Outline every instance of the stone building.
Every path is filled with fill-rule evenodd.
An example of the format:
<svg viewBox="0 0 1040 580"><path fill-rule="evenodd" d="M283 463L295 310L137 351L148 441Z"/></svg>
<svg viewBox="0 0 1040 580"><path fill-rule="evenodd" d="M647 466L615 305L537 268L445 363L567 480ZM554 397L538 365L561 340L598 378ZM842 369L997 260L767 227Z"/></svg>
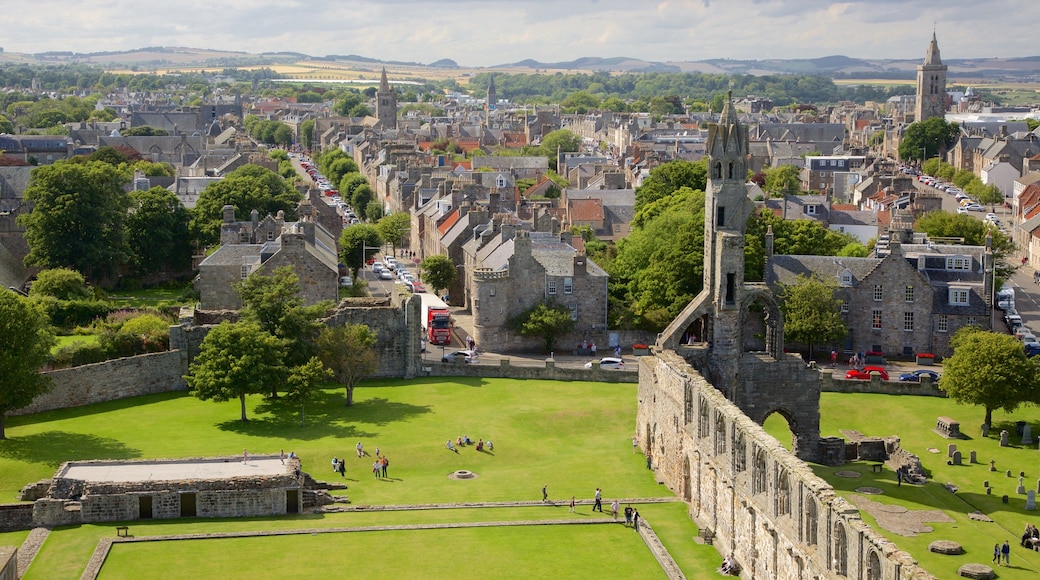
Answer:
<svg viewBox="0 0 1040 580"><path fill-rule="evenodd" d="M234 206L225 206L221 234L221 247L199 264L199 273L195 280L195 288L200 292L201 310L239 309L243 305L234 285L254 272L270 275L277 267L292 266L300 281L301 293L305 304L337 300L339 275L336 241L328 231L314 220L312 207L308 199L301 201L299 210L300 222L286 223L280 211L277 217L267 216L261 221L257 211L252 211L250 222L235 222Z"/></svg>
<svg viewBox="0 0 1040 580"><path fill-rule="evenodd" d="M379 88L376 93L376 117L383 129L397 129L397 94L391 87L388 81L385 66L382 70Z"/></svg>
<svg viewBox="0 0 1040 580"><path fill-rule="evenodd" d="M946 88L947 66L942 63L934 31L933 37L930 43L923 64L917 66L917 82L915 116L915 121L922 121L934 117L944 117L947 109L947 95Z"/></svg>

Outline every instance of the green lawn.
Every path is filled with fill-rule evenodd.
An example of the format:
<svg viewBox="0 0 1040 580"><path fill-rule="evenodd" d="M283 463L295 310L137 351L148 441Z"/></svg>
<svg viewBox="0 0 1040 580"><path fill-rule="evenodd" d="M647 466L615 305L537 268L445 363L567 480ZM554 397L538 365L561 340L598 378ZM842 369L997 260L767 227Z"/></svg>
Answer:
<svg viewBox="0 0 1040 580"><path fill-rule="evenodd" d="M187 285L179 288L153 288L133 290L114 290L107 296L106 300L129 307L153 307L163 305L185 305L193 301L186 301L181 299L192 286Z"/></svg>
<svg viewBox="0 0 1040 580"><path fill-rule="evenodd" d="M347 494L355 505L540 499L541 485L547 484L551 499L564 502L572 495L589 500L597 486L603 488L606 502L615 497L672 497L669 491L655 482L642 457L630 451L636 404L634 384L463 379L370 382L357 390L353 409L343 406L343 389L330 389L306 409L307 425L300 428L298 410L256 397L248 399L250 422L237 421L239 404L203 402L181 393L151 396L7 419L7 440L0 443L0 488L11 498L27 482L51 476L61 462L74 459L117 458L164 458L239 454L244 447L254 454L296 451L305 469L320 479L338 480L329 463L333 455L347 458ZM230 520L176 520L130 523L133 535L285 528L342 527L383 523L413 523L603 517L584 506L572 517L564 507L364 513ZM538 561L572 560L575 567L561 566L559 575L581 575L597 560L617 568L623 578L633 566L642 575L660 572L633 532L620 527L540 526L524 532L517 545L530 549ZM98 539L113 535L113 525L84 525L54 530L29 572L28 578L78 578ZM639 507L689 576L694 576L717 567L719 558L713 548L692 543L697 531L680 503ZM499 574L495 563L519 558L495 534L516 534L518 527L485 535L486 530L463 530L456 540L423 532L389 533L386 540L357 539L365 534L352 534L348 542L372 542L374 554L382 543L409 555L413 544L457 546L457 553L475 544L474 554L487 553L487 574ZM118 577L136 569L135 555L162 564L150 550L179 543L166 542L143 548L119 546L120 553L104 570L106 577ZM230 540L244 555L258 549L265 571L280 560L270 554L300 554L294 543L315 540L278 538L286 547L275 549L264 543L273 540ZM360 440L371 454L377 447L390 458L389 480L378 481L370 476L371 457L357 458L353 446ZM460 435L494 440L494 453L477 453L471 446L453 454L443 443ZM557 554L543 544L597 546L591 555ZM346 566L342 534L330 534L319 539ZM458 469L469 469L480 476L468 481L451 480L446 475ZM297 562L293 561L278 570L295 574ZM538 576L536 565L516 559ZM172 570L184 560L171 554ZM239 570L225 560L223 572ZM326 568L317 563L310 576ZM435 577L440 564L430 563Z"/></svg>
<svg viewBox="0 0 1040 580"><path fill-rule="evenodd" d="M51 350L52 354L64 347L69 346L75 343L92 344L96 343L98 336L93 334L89 335L68 335L56 336L56 344Z"/></svg>

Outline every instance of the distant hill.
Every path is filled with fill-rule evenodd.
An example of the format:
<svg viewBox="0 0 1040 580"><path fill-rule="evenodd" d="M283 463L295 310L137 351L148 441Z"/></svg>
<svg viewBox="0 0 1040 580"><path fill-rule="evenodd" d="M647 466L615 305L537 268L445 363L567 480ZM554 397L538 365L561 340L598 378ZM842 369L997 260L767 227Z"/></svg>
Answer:
<svg viewBox="0 0 1040 580"><path fill-rule="evenodd" d="M447 57L428 64L377 59L358 55L337 55L315 56L290 51L253 54L242 52L176 47L146 47L129 51L88 53L58 52L27 54L0 52L0 63L90 63L108 67L135 66L139 68L181 66L230 66L265 65L312 60L440 69L493 69L505 72L512 70L527 72L538 70L585 72L692 72L759 75L782 74L804 74L843 78L874 78L913 79L921 59L864 59L838 55L832 55L809 59L775 59L755 60L713 59L698 61L649 61L628 57L585 57L569 61L544 62L528 59L487 67L466 67ZM1040 82L1040 56L1003 58L951 59L946 61L951 79L970 78L1026 82Z"/></svg>

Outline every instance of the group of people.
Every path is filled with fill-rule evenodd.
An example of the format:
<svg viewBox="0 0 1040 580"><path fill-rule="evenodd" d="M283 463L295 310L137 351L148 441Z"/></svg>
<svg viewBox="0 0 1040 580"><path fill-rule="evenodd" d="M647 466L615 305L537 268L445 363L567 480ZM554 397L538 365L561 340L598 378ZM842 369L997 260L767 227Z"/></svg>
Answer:
<svg viewBox="0 0 1040 580"><path fill-rule="evenodd" d="M1006 540L1003 545L999 544L995 544L992 562L1000 565L1002 559L1005 566L1010 566L1009 562L1010 546L1009 541Z"/></svg>
<svg viewBox="0 0 1040 580"><path fill-rule="evenodd" d="M724 559L718 571L721 574L725 575L729 575L735 572L735 564L733 559L731 555L727 555Z"/></svg>
<svg viewBox="0 0 1040 580"><path fill-rule="evenodd" d="M1040 550L1040 530L1032 524L1027 524L1021 539L1021 545L1030 549L1036 550Z"/></svg>
<svg viewBox="0 0 1040 580"><path fill-rule="evenodd" d="M372 470L375 478L387 478L388 474L388 460L386 456L378 454L380 449L376 448L375 460L372 466ZM345 462L343 458L333 457L331 462L333 473L339 473L341 477L345 477ZM362 445L359 441L358 446ZM359 457L363 456L359 454Z"/></svg>
<svg viewBox="0 0 1040 580"><path fill-rule="evenodd" d="M459 436L454 443L450 438L445 444L445 448L458 453L458 448L474 444L467 434L466 436ZM476 451L483 452L485 448L489 451L493 451L494 448L493 443L490 439L485 443L482 438L477 440L476 445Z"/></svg>

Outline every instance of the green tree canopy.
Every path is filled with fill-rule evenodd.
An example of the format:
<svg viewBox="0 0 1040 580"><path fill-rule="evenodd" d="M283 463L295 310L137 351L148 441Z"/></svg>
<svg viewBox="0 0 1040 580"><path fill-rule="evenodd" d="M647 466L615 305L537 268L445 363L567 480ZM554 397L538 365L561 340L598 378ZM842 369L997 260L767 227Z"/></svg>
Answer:
<svg viewBox="0 0 1040 580"><path fill-rule="evenodd" d="M447 255L437 254L428 256L421 262L420 267L423 271L423 278L430 286L434 293L438 294L441 289L449 288L455 280L457 276L457 270L456 266Z"/></svg>
<svg viewBox="0 0 1040 580"><path fill-rule="evenodd" d="M543 340L546 352L552 352L556 337L571 332L574 328L575 322L571 317L570 310L566 306L552 303L539 303L531 309L512 318L508 326L523 336L532 337L537 337Z"/></svg>
<svg viewBox="0 0 1040 580"><path fill-rule="evenodd" d="M941 155L947 151L956 141L960 133L960 127L955 123L948 123L941 117L933 117L922 121L913 123L907 129L898 149L899 156L903 161L914 160L922 160Z"/></svg>
<svg viewBox="0 0 1040 580"><path fill-rule="evenodd" d="M26 264L48 268L67 267L82 272L88 279L95 281L112 274L126 261L128 254L124 225L130 200L123 188L129 178L112 165L96 160L83 163L59 162L52 165L39 167L32 172L24 198L34 204L32 212L18 216L18 223L26 228L25 237L30 249L25 259Z"/></svg>
<svg viewBox="0 0 1040 580"><path fill-rule="evenodd" d="M322 361L332 372L333 379L344 386L346 390L345 406L352 406L354 389L361 380L375 371L378 366L374 348L377 338L375 334L368 326L361 324L347 324L343 326L323 327L318 338L318 352Z"/></svg>
<svg viewBox="0 0 1040 580"><path fill-rule="evenodd" d="M367 259L378 253L384 242L376 227L368 224L356 224L343 229L339 242L339 258L352 272L352 277L356 278L358 271L363 268Z"/></svg>
<svg viewBox="0 0 1040 580"><path fill-rule="evenodd" d="M230 173L222 180L208 185L200 194L193 211L190 226L193 235L201 246L218 242L221 224L223 220L223 206L228 205L235 206L236 219L243 220L248 219L253 209L257 209L261 218L284 211L286 220L290 221L295 219L297 205L301 195L276 173L258 165L247 164Z"/></svg>
<svg viewBox="0 0 1040 580"><path fill-rule="evenodd" d="M191 269L191 246L188 242L190 215L175 194L162 187L154 187L145 191L134 191L129 194L131 205L126 221L126 234L130 252L130 263L132 274L139 276L160 272L168 269L178 273Z"/></svg>
<svg viewBox="0 0 1040 580"><path fill-rule="evenodd" d="M253 323L237 323L223 322L208 333L201 343L200 350L189 368L189 374L184 377L192 395L202 400L211 400L223 402L238 398L241 406L241 421L247 421L245 395L270 393L285 383L290 373L283 360L283 354L287 344Z"/></svg>
<svg viewBox="0 0 1040 580"><path fill-rule="evenodd" d="M801 192L801 180L799 168L793 165L782 165L775 168L765 168L763 172L765 176L764 185L764 189L773 197L779 197L785 194L796 194Z"/></svg>
<svg viewBox="0 0 1040 580"><path fill-rule="evenodd" d="M391 244L395 250L401 245L405 237L409 233L411 222L411 217L409 212L404 211L387 215L377 221L376 227L384 241Z"/></svg>
<svg viewBox="0 0 1040 580"><path fill-rule="evenodd" d="M950 398L960 403L983 406L986 412L985 423L992 426L992 411L998 408L1010 413L1024 403L1039 403L1040 397L1040 359L1027 357L1021 344L1012 335L985 331L970 326L959 329L950 340L955 353L943 361L943 372L938 385Z"/></svg>
<svg viewBox="0 0 1040 580"><path fill-rule="evenodd" d="M962 238L966 245L985 246L987 235L991 235L997 278L1007 279L1018 266L1007 259L1014 255L1016 246L1009 236L998 229L969 215L951 213L938 210L923 215L914 225L914 229L925 233L931 238L949 237L954 238Z"/></svg>
<svg viewBox="0 0 1040 580"><path fill-rule="evenodd" d="M668 196L684 187L694 190L705 191L707 181L707 162L706 158L696 162L691 162L683 160L670 161L651 170L649 175L635 191L636 202L634 207L637 212L644 206L663 197Z"/></svg>
<svg viewBox="0 0 1040 580"><path fill-rule="evenodd" d="M809 356L812 360L814 345L822 344L837 343L844 339L848 331L840 312L841 300L835 296L838 288L836 280L822 278L814 274L810 276L799 275L792 284L780 284L781 309L784 315L784 333L786 339L809 346Z"/></svg>
<svg viewBox="0 0 1040 580"><path fill-rule="evenodd" d="M39 272L29 291L30 297L50 296L60 300L90 299L91 294L81 273L74 270L65 268L54 268L56 269L43 270Z"/></svg>
<svg viewBox="0 0 1040 580"><path fill-rule="evenodd" d="M293 368L287 380L287 393L286 397L291 404L300 404L301 426L305 426L305 406L307 402L314 399L321 392L321 386L331 378L333 372L324 366L319 357L313 357L304 364Z"/></svg>
<svg viewBox="0 0 1040 580"><path fill-rule="evenodd" d="M37 396L50 389L51 379L39 371L50 359L50 350L55 343L47 317L37 305L9 290L0 289L0 439L6 439L5 420L7 413L30 404Z"/></svg>

